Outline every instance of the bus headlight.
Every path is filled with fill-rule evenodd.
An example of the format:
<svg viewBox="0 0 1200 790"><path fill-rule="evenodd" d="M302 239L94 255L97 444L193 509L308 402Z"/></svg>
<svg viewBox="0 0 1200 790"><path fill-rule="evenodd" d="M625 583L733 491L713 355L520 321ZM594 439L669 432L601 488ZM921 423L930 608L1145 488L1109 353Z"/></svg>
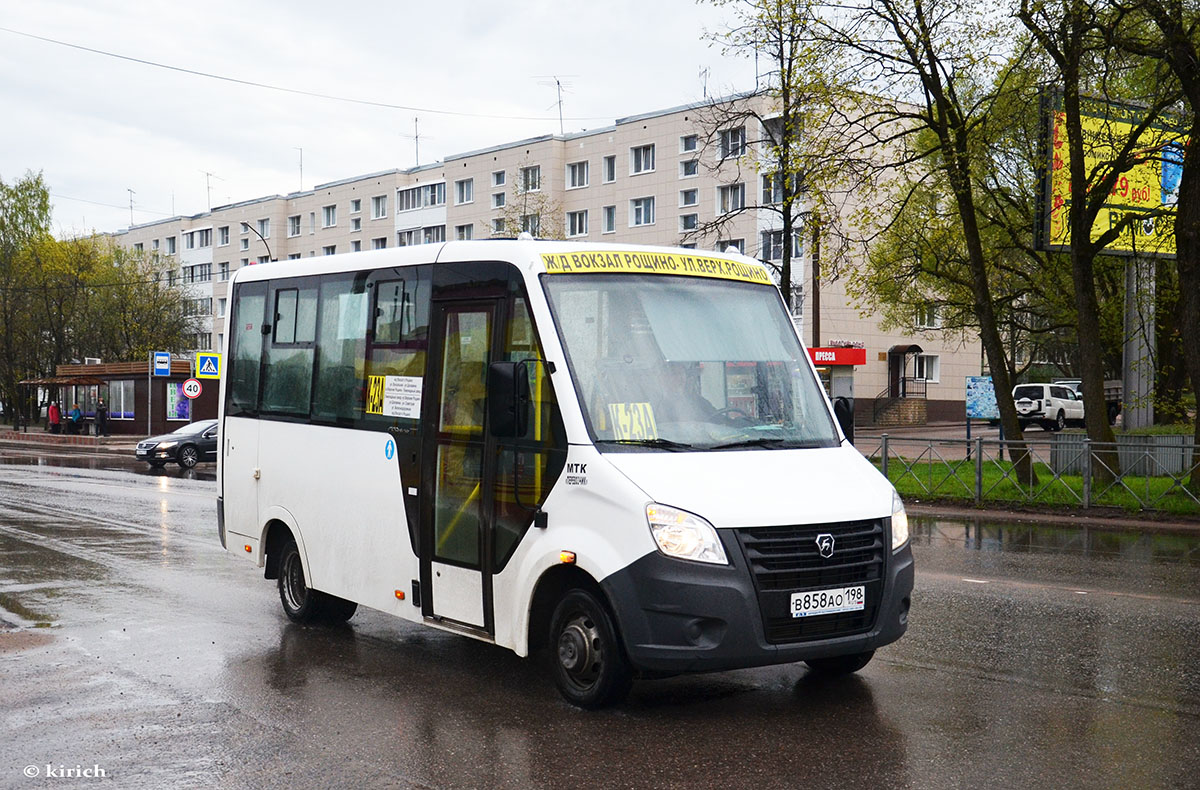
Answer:
<svg viewBox="0 0 1200 790"><path fill-rule="evenodd" d="M713 526L703 518L665 505L651 503L646 506L646 516L651 531L660 551L669 556L682 559L717 564L728 564L725 552Z"/></svg>
<svg viewBox="0 0 1200 790"><path fill-rule="evenodd" d="M892 512L891 516L892 546L893 551L899 548L909 539L908 521L904 505L897 491L893 490Z"/></svg>

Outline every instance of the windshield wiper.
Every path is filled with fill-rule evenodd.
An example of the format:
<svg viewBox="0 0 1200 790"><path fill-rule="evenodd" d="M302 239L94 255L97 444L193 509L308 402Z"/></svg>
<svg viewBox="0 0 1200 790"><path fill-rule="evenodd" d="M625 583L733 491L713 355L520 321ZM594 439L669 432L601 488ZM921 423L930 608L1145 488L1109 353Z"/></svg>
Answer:
<svg viewBox="0 0 1200 790"><path fill-rule="evenodd" d="M709 448L715 450L757 447L764 448L776 448L786 445L790 448L798 445L791 440L780 438L764 437L750 439L716 445Z"/></svg>
<svg viewBox="0 0 1200 790"><path fill-rule="evenodd" d="M651 439L619 439L597 440L596 444L613 444L652 447L674 451L692 449L693 445L660 438L655 438Z"/></svg>

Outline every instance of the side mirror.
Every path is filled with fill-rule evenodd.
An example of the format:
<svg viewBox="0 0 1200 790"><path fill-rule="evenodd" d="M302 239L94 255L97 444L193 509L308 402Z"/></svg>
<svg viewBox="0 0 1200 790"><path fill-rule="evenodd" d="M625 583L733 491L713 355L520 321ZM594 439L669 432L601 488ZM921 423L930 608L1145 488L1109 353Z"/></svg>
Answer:
<svg viewBox="0 0 1200 790"><path fill-rule="evenodd" d="M843 396L840 396L834 399L833 406L834 414L843 433L847 440L852 444L854 440L854 410L851 400Z"/></svg>
<svg viewBox="0 0 1200 790"><path fill-rule="evenodd" d="M527 432L528 423L529 389L526 362L494 362L489 365L487 380L487 400L489 431L494 437L511 438L523 436Z"/></svg>

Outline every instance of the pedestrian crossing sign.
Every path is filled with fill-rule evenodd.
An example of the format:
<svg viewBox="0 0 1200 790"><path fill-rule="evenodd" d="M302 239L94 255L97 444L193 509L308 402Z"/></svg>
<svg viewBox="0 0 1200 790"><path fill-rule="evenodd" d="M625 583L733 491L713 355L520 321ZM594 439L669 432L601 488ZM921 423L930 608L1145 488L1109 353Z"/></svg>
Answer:
<svg viewBox="0 0 1200 790"><path fill-rule="evenodd" d="M196 355L196 370L195 377L202 378L216 379L220 378L221 360L221 355L218 353L201 352Z"/></svg>

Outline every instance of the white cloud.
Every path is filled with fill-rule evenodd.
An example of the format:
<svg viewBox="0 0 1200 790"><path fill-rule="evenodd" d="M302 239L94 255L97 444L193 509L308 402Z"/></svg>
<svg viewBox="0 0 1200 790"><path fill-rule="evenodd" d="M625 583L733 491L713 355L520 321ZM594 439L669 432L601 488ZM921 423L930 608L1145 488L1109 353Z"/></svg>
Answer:
<svg viewBox="0 0 1200 790"><path fill-rule="evenodd" d="M294 190L300 186L297 146L304 149L304 186L414 163L413 116L419 116L421 163L485 146L558 131L556 94L545 78L562 74L566 131L609 125L615 118L681 104L701 97L700 69L708 66L710 94L752 86L753 64L724 58L702 38L703 29L720 27L722 11L686 0L610 0L606 3L542 0L519 2L395 3L364 7L310 1L241 3L217 0L201 5L107 1L31 3L0 0L0 24L20 31L183 68L319 93L494 116L478 118L370 107L253 88L133 63L0 32L0 98L7 120L0 124L0 177L10 180L30 169L44 171L55 198L55 222L64 230L114 230L129 224L128 189L133 188L137 223L208 208L204 171L212 172L212 205ZM500 116L535 116L535 121L510 120Z"/></svg>

